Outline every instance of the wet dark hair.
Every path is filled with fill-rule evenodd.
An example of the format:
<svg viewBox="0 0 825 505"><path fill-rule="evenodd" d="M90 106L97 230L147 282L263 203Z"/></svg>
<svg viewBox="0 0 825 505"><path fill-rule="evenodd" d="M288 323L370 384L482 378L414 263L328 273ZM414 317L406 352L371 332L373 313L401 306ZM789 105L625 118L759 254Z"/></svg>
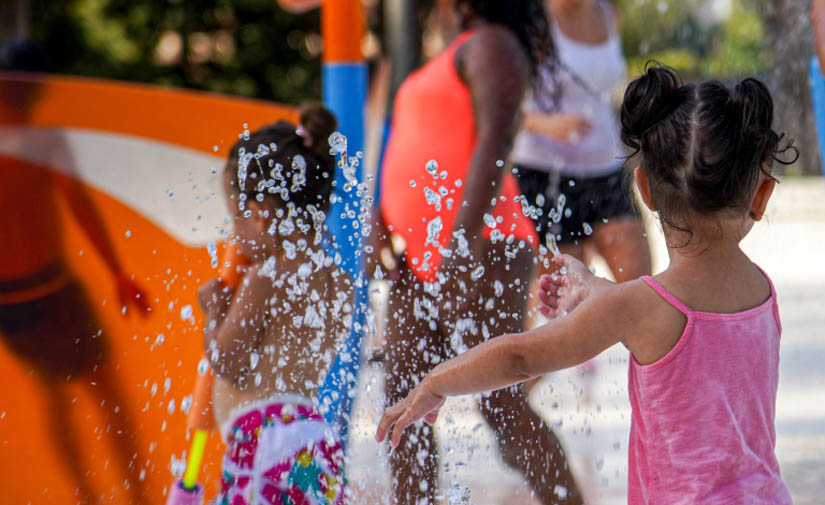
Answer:
<svg viewBox="0 0 825 505"><path fill-rule="evenodd" d="M525 51L529 61L531 76L531 82L534 92L539 93L542 88L542 79L554 76L558 67L558 55L552 36L549 19L542 0L457 0L456 6L464 4L468 6L475 14L489 23L503 25L511 31Z"/></svg>
<svg viewBox="0 0 825 505"><path fill-rule="evenodd" d="M718 81L708 81L696 85L683 83L675 71L656 62L647 62L643 75L630 82L626 90L620 112L622 141L633 150L629 159L639 155L640 165L650 180L651 197L663 223L674 229L688 234L686 246L693 234L684 219L692 213L707 216L726 210L747 210L758 184L760 173L772 178L770 171L774 161L784 164L793 163L799 155L790 138L782 142L783 136L773 130L773 100L767 87L757 79L748 77L731 89ZM786 161L777 157L789 151L796 153L792 160Z"/></svg>
<svg viewBox="0 0 825 505"><path fill-rule="evenodd" d="M239 204L244 205L246 200L266 201L278 208L286 208L290 202L303 211L309 210L309 205L325 213L329 209L335 171L336 161L330 150L329 137L337 128L337 120L331 112L319 104L307 104L301 107L299 126L285 120L261 128L232 145L225 169L232 177L233 188L241 195Z"/></svg>

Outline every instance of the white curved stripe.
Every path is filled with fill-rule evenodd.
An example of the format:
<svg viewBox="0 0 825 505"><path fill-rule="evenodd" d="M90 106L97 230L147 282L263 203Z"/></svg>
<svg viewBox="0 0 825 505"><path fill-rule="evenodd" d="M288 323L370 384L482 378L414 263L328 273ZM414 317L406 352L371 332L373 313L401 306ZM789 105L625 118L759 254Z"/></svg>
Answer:
<svg viewBox="0 0 825 505"><path fill-rule="evenodd" d="M0 126L0 154L25 161L44 165L80 180L125 204L186 245L199 246L219 237L219 231L227 214L220 175L224 162L222 158L172 144L128 135L78 129L68 129ZM128 223L123 224L124 229L128 229Z"/></svg>

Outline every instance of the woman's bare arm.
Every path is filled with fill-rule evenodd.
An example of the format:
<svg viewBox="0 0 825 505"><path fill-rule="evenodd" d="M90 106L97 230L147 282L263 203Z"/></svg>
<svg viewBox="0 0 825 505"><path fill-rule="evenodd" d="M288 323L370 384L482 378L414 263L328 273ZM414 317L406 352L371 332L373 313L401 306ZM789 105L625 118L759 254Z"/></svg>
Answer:
<svg viewBox="0 0 825 505"><path fill-rule="evenodd" d="M519 124L519 109L529 79L529 63L523 49L510 31L502 26L492 25L479 28L471 39L456 54L456 69L470 90L473 106L477 139L464 185L464 201L457 215L455 230L464 230L468 240L473 240L480 234L483 224L482 216L492 208L491 201L499 192L504 169L498 162L506 160L510 152Z"/></svg>

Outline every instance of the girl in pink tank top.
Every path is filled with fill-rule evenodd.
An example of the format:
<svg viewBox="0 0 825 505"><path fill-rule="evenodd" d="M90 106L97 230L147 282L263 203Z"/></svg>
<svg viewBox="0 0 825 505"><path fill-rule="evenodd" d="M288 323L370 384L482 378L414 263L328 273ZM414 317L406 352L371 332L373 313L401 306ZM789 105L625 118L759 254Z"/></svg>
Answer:
<svg viewBox="0 0 825 505"><path fill-rule="evenodd" d="M593 276L582 263L566 255L556 257L561 274L541 278L539 295L552 322L530 331L494 338L435 368L407 397L384 413L375 436L382 441L392 427L393 445L407 426L421 418L433 423L446 396L494 390L584 362L620 341L630 350L629 391L632 410L628 468L628 504L772 504L783 505L792 503L775 455L775 407L781 327L774 288L766 274L745 255L738 244L763 215L777 180L770 174L773 162L787 163L777 157L795 149L772 129L773 103L768 89L759 80L748 78L731 89L716 81L686 86L670 68L648 64L644 74L627 86L621 111L622 138L639 159L634 178L644 204L659 215L668 248L671 265L659 275L618 284Z"/></svg>

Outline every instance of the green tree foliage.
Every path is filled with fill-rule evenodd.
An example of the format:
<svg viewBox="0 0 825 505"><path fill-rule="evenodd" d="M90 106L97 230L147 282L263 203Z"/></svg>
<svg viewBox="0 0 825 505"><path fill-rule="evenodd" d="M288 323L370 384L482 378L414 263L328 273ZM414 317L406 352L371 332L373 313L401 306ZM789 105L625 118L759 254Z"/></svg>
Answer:
<svg viewBox="0 0 825 505"><path fill-rule="evenodd" d="M51 56L57 72L71 74L139 81L162 85L185 87L291 103L320 98L320 25L318 12L295 16L281 10L274 0L70 0L57 2L50 0L32 0L33 20L31 38L44 46Z"/></svg>
<svg viewBox="0 0 825 505"><path fill-rule="evenodd" d="M762 74L771 68L770 53L767 48L763 18L757 5L748 0L618 0L618 5L623 15L622 40L627 55L631 73L638 72L648 59L656 59L677 69L687 78L693 79L709 77L730 78L745 75Z"/></svg>

